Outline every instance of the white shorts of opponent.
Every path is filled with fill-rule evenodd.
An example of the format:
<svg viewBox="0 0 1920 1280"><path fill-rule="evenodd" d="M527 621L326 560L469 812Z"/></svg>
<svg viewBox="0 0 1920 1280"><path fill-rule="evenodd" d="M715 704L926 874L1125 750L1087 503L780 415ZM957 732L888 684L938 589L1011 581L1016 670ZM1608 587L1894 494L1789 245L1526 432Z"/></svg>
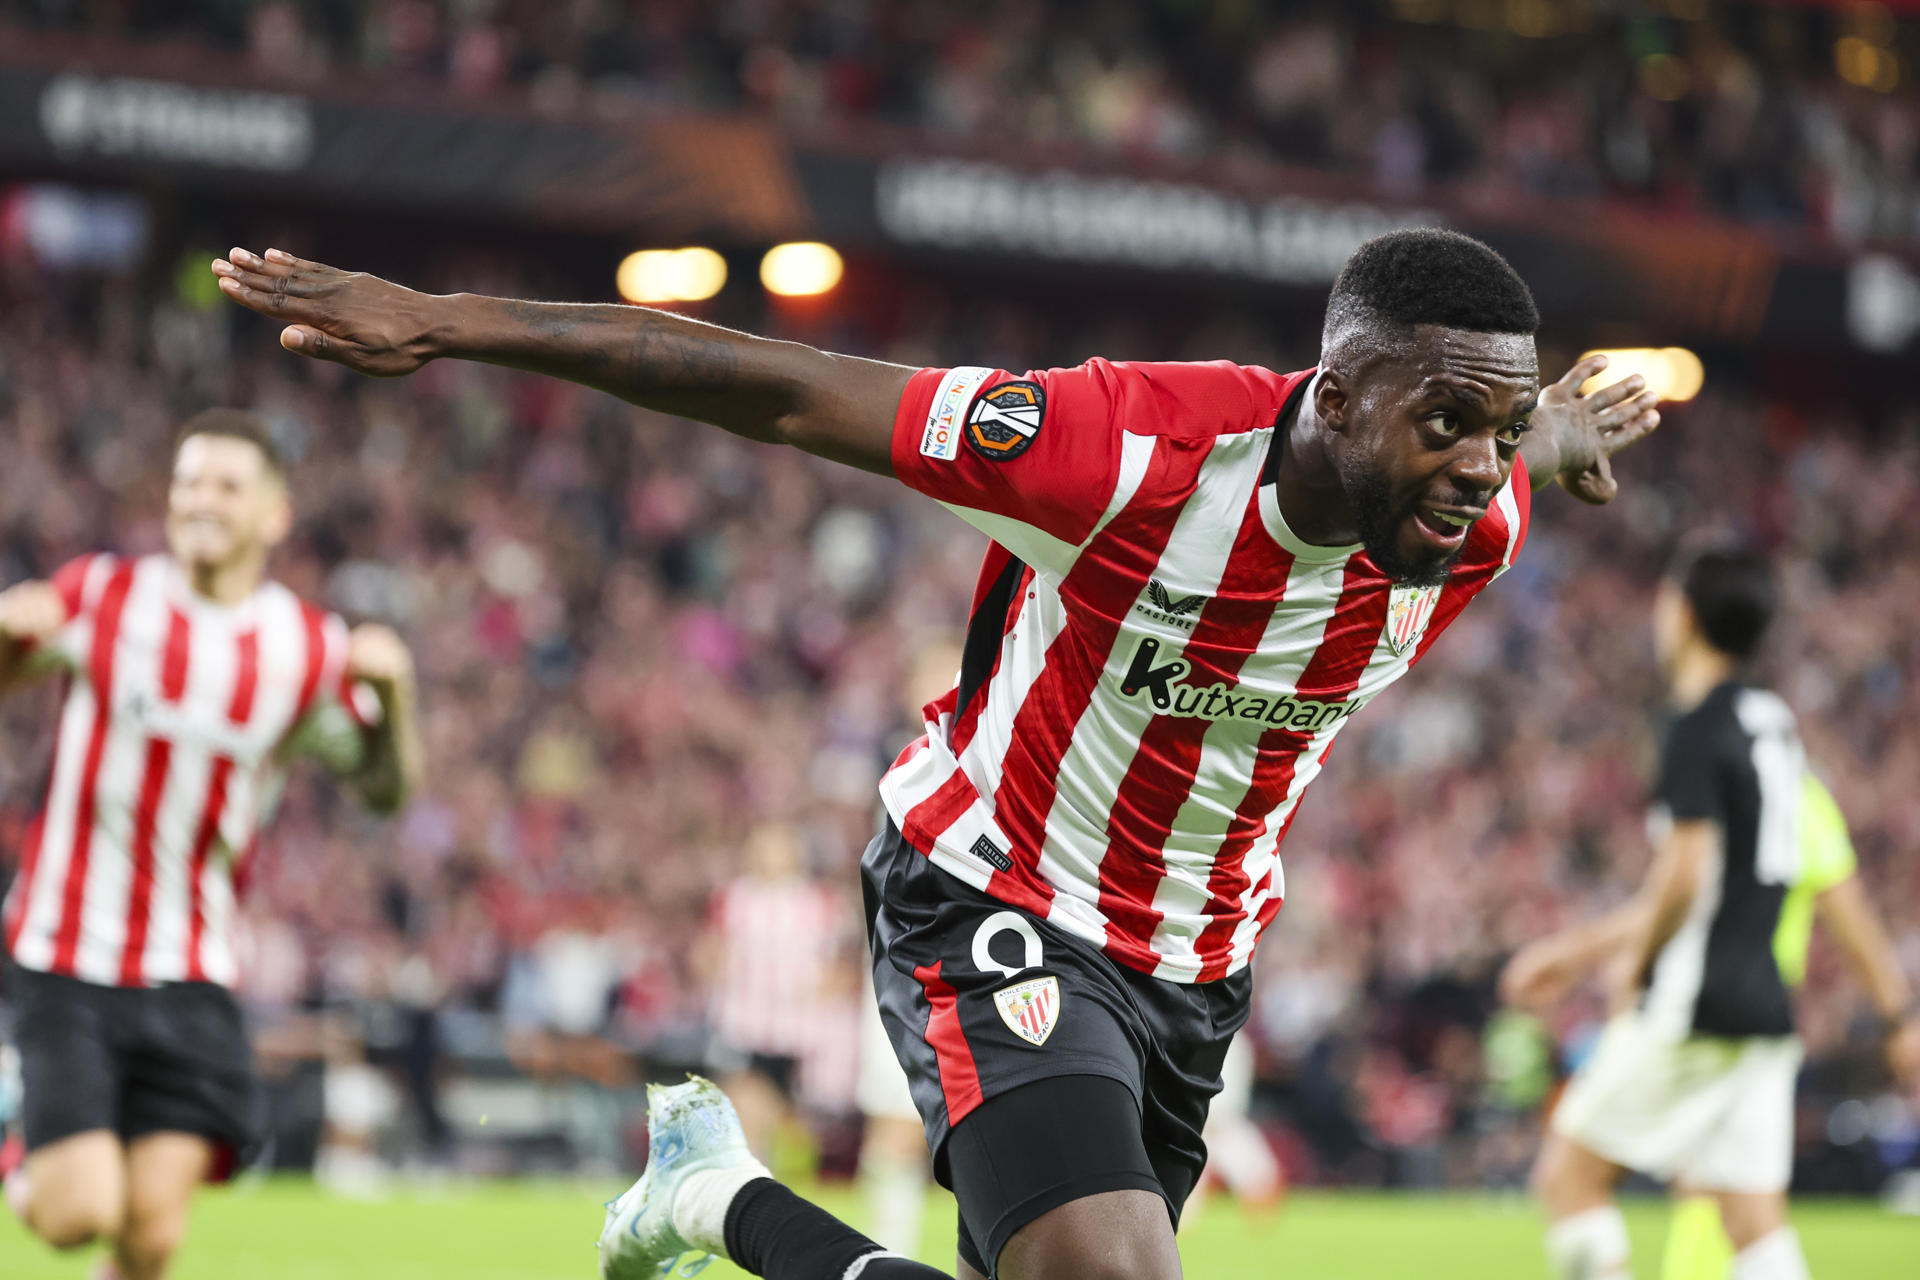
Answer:
<svg viewBox="0 0 1920 1280"><path fill-rule="evenodd" d="M1693 1190L1744 1193L1781 1192L1788 1187L1792 1167L1794 1086L1804 1050L1797 1037L1716 1038L1696 1036L1675 1040L1652 1029L1640 1013L1621 1014L1608 1024L1591 1058L1573 1076L1552 1118L1552 1130L1611 1162Z"/></svg>

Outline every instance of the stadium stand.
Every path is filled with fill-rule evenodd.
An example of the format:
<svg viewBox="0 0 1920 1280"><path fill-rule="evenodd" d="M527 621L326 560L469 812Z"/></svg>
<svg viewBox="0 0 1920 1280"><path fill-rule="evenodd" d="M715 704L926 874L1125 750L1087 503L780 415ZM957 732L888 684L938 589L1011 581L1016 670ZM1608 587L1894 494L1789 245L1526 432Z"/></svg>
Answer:
<svg viewBox="0 0 1920 1280"><path fill-rule="evenodd" d="M954 643L980 556L977 535L900 488L493 368L440 364L403 383L373 383L284 357L257 324L195 286L222 219L189 200L157 234L171 258L117 271L60 266L0 215L0 413L11 433L0 475L0 581L46 573L82 550L153 548L172 423L212 401L258 406L296 461L301 527L276 569L298 591L404 628L420 661L432 778L401 821L376 826L322 788L296 785L252 877L247 995L278 1073L290 1161L309 1159L320 1068L361 1092L328 1140L478 1167L632 1161L621 1126L643 1073L702 1061L711 1002L694 964L709 904L757 820L798 823L817 879L845 893L873 823L873 781L918 720L905 695L919 657ZM168 65L220 53L256 82L430 95L553 120L689 109L742 112L794 135L1092 165L1117 158L1231 174L1283 161L1409 199L1448 190L1486 211L1532 195L1682 224L1742 222L1822 248L1920 239L1920 116L1909 77L1883 84L1870 51L1916 66L1914 28L1874 12L1673 0L1638 18L1604 4L1498 6L1505 29L1464 26L1450 0L1319 6L1275 24L1255 5L1014 4L978 6L761 3L82 3L0 0L0 28ZM1913 970L1920 969L1920 514L1920 412L1858 374L1867 357L1827 352L1791 377L1747 352L1712 363L1706 392L1626 462L1623 500L1576 523L1545 500L1526 555L1379 712L1350 731L1288 840L1288 905L1265 946L1256 997L1261 1116L1299 1180L1410 1185L1516 1184L1523 1177L1555 1061L1577 1058L1603 1014L1592 996L1545 1029L1495 1009L1494 967L1519 941L1618 901L1644 868L1643 795L1659 694L1642 620L1662 563L1683 531L1737 528L1780 556L1793 606L1768 659L1855 831L1863 868ZM833 311L732 302L718 319L909 363L1052 364L1087 358L1229 358L1293 369L1309 363L1317 319L1302 294L1274 302L1225 288L1151 316L1051 293L1051 278L991 291L922 263L877 290L858 262ZM1876 1109L1873 1027L1819 950L1801 1013L1813 1058L1802 1099L1802 1184L1864 1190L1920 1152L1920 1120ZM384 246L375 266L411 260L409 283L566 297L605 297L605 265L481 228L385 224L275 206L251 213L294 238ZM49 704L44 695L0 703L0 871L5 871L44 776ZM850 1110L859 983L849 967L822 985L801 1095L823 1117ZM1560 308L1548 338L1598 342Z"/></svg>

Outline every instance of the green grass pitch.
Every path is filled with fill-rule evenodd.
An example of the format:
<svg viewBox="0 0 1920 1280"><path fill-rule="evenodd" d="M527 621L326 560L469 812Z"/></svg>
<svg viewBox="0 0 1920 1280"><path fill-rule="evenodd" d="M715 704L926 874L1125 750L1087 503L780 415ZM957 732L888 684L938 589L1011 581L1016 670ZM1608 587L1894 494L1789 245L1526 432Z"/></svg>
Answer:
<svg viewBox="0 0 1920 1280"><path fill-rule="evenodd" d="M623 1186L570 1182L461 1185L436 1193L410 1193L371 1203L333 1198L301 1180L275 1180L204 1195L173 1280L592 1280L601 1202ZM1292 1194L1270 1219L1252 1222L1227 1201L1204 1204L1181 1238L1187 1273L1191 1277L1297 1277L1301 1280L1544 1278L1537 1219L1519 1199L1478 1196L1303 1192ZM1855 1280L1911 1280L1920 1274L1920 1219L1893 1217L1864 1202L1807 1202L1795 1214L1815 1275ZM83 1280L91 1270L91 1258L48 1253L0 1211L0 1276L8 1280ZM1628 1212L1641 1276L1656 1276L1667 1211L1658 1201L1629 1201ZM941 1195L930 1212L923 1256L932 1263L950 1262L952 1201ZM820 1197L835 1212L857 1217L858 1197L846 1188L829 1188ZM701 1274L704 1280L742 1274L718 1263Z"/></svg>

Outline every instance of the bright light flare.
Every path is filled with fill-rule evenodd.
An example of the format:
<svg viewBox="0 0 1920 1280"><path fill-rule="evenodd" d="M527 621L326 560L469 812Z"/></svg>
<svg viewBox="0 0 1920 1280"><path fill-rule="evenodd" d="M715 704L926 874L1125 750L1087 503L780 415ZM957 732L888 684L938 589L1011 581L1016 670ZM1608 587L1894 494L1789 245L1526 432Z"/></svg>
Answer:
<svg viewBox="0 0 1920 1280"><path fill-rule="evenodd" d="M1581 393L1586 394L1617 382L1635 373L1646 379L1647 386L1661 402L1683 402L1693 399L1701 390L1704 380L1704 369L1700 358L1688 349L1676 347L1654 348L1609 349L1590 351L1586 355L1605 355L1609 361L1607 369L1581 386Z"/></svg>
<svg viewBox="0 0 1920 1280"><path fill-rule="evenodd" d="M615 286L626 301L641 304L703 301L717 295L727 280L727 267L724 258L714 250L702 246L668 250L642 250L628 255L618 266Z"/></svg>
<svg viewBox="0 0 1920 1280"><path fill-rule="evenodd" d="M840 254L830 246L820 242L793 242L775 246L767 252L762 261L760 275L764 287L773 294L790 297L816 296L832 290L840 281L844 273L844 265Z"/></svg>

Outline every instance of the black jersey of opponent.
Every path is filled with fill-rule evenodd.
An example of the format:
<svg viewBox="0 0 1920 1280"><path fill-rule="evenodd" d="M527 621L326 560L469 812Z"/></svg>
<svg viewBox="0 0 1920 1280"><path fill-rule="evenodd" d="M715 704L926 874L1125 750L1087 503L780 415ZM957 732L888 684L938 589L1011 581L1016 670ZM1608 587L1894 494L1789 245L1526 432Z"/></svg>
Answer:
<svg viewBox="0 0 1920 1280"><path fill-rule="evenodd" d="M1798 822L1805 758L1793 711L1773 692L1730 680L1671 723L1666 736L1655 794L1656 813L1674 821L1710 820L1722 831L1722 858L1705 876L1687 918L1659 955L1645 997L1645 1009L1675 1029L1695 1034L1739 1037L1789 1034L1794 1030L1788 988L1775 959L1774 938L1786 892L1800 874Z"/></svg>

